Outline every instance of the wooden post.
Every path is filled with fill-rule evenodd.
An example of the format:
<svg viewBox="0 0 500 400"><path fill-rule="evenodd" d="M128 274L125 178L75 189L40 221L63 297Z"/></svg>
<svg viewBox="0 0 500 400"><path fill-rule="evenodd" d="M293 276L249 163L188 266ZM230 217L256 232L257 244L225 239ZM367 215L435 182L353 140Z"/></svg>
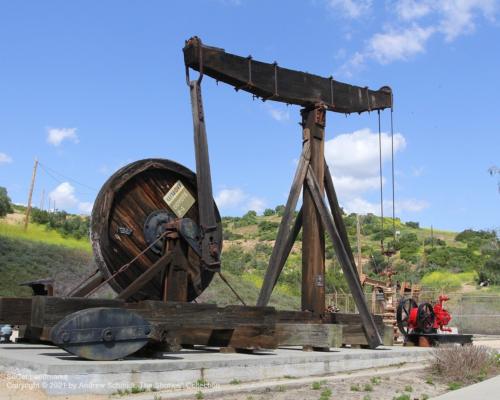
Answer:
<svg viewBox="0 0 500 400"><path fill-rule="evenodd" d="M30 187L29 194L28 202L26 211L24 227L24 230L27 230L28 225L29 221L30 211L31 213L32 198L34 187L36 175L38 164L38 160L39 159L35 158L34 166L32 176Z"/></svg>
<svg viewBox="0 0 500 400"><path fill-rule="evenodd" d="M302 310L308 310L318 314L323 314L325 310L325 249L324 228L309 189L304 184L303 195L303 207L302 272ZM322 106L311 109L305 109L301 111L302 116L303 136L304 143L310 142L310 165L320 185L321 194L324 194L324 131L326 111Z"/></svg>

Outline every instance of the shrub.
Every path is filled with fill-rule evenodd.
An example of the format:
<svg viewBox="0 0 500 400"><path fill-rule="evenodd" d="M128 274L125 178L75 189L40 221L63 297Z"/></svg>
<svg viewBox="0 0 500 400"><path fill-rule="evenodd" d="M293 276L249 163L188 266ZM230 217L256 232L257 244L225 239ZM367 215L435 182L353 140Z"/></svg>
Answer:
<svg viewBox="0 0 500 400"><path fill-rule="evenodd" d="M2 217L8 214L13 212L11 199L8 195L7 190L5 187L0 187L0 217Z"/></svg>
<svg viewBox="0 0 500 400"><path fill-rule="evenodd" d="M434 349L430 367L433 372L443 377L446 381L453 382L467 382L476 381L482 378L489 372L496 368L494 351L484 346L475 346L471 345L465 346L443 345Z"/></svg>
<svg viewBox="0 0 500 400"><path fill-rule="evenodd" d="M405 223L406 226L411 228L418 229L420 228L418 222L409 221Z"/></svg>
<svg viewBox="0 0 500 400"><path fill-rule="evenodd" d="M270 209L268 208L264 210L263 215L266 216L271 216L276 214L276 211L272 209Z"/></svg>
<svg viewBox="0 0 500 400"><path fill-rule="evenodd" d="M435 271L425 275L424 276L421 281L422 286L445 290L455 290L460 288L462 284L467 282L474 281L476 276L475 272L466 272L462 273L454 274L450 272L442 271Z"/></svg>

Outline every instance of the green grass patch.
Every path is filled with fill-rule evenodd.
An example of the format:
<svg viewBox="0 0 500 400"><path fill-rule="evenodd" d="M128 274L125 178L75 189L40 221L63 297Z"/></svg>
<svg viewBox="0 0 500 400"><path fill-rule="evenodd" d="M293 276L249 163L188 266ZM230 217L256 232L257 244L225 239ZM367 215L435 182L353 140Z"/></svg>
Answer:
<svg viewBox="0 0 500 400"><path fill-rule="evenodd" d="M25 231L22 225L16 224L9 224L1 222L0 225L0 235L17 239L21 239L44 243L52 245L57 245L89 252L91 252L91 245L88 239L80 240L69 237L63 237L61 234L54 230L46 229L46 227L42 225L30 223L27 230Z"/></svg>

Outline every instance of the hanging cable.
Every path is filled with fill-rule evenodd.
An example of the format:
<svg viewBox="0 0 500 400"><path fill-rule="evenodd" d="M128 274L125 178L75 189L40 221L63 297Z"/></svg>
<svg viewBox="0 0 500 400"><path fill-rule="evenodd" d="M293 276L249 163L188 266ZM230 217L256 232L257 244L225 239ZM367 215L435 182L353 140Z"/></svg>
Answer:
<svg viewBox="0 0 500 400"><path fill-rule="evenodd" d="M378 110L378 125L379 147L379 165L380 187L380 200L381 222L381 253L384 254L384 225L383 202L383 181L382 158L382 144L381 129L381 125L380 110Z"/></svg>
<svg viewBox="0 0 500 400"><path fill-rule="evenodd" d="M231 285L229 283L225 277L224 277L220 271L218 271L218 273L220 277L223 281L229 288L238 299L245 307L246 305L246 303L244 301Z"/></svg>
<svg viewBox="0 0 500 400"><path fill-rule="evenodd" d="M44 170L48 174L60 182L62 182L63 181L58 178L55 177L51 174L55 174L60 176L67 180L71 181L76 184L91 190L95 192L99 191L95 188L80 182L61 173L51 168L46 165L39 162L39 164ZM52 173L48 172L51 171Z"/></svg>
<svg viewBox="0 0 500 400"><path fill-rule="evenodd" d="M392 174L392 208L393 236L394 244L396 241L396 235L395 212L395 180L394 157L394 140L393 117L393 107L391 107L390 119L391 139L391 152Z"/></svg>

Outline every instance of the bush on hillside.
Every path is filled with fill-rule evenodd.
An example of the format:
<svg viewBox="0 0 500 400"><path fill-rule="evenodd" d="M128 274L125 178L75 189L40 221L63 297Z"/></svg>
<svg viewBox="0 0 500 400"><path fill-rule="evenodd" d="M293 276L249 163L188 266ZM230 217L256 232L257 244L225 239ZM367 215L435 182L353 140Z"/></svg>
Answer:
<svg viewBox="0 0 500 400"><path fill-rule="evenodd" d="M420 227L418 222L409 221L405 223L406 226L410 228L419 229Z"/></svg>
<svg viewBox="0 0 500 400"><path fill-rule="evenodd" d="M271 216L276 214L276 211L272 209L270 209L268 208L264 210L263 215L266 216Z"/></svg>
<svg viewBox="0 0 500 400"><path fill-rule="evenodd" d="M434 271L424 276L421 281L422 286L429 287L436 289L447 291L457 290L461 288L462 284L467 283L474 282L476 278L476 272L453 273L446 271Z"/></svg>
<svg viewBox="0 0 500 400"><path fill-rule="evenodd" d="M479 283L484 282L488 282L494 285L500 285L500 250L497 251L490 259L486 261L482 267L478 268L478 279Z"/></svg>
<svg viewBox="0 0 500 400"><path fill-rule="evenodd" d="M7 189L4 187L0 187L0 217L2 217L8 214L13 212L12 203L10 197L8 196Z"/></svg>
<svg viewBox="0 0 500 400"><path fill-rule="evenodd" d="M31 221L45 226L49 229L57 230L64 237L73 237L77 239L81 239L86 237L89 235L90 223L90 218L88 217L73 215L69 214L64 211L59 211L51 212L33 207L31 214Z"/></svg>

